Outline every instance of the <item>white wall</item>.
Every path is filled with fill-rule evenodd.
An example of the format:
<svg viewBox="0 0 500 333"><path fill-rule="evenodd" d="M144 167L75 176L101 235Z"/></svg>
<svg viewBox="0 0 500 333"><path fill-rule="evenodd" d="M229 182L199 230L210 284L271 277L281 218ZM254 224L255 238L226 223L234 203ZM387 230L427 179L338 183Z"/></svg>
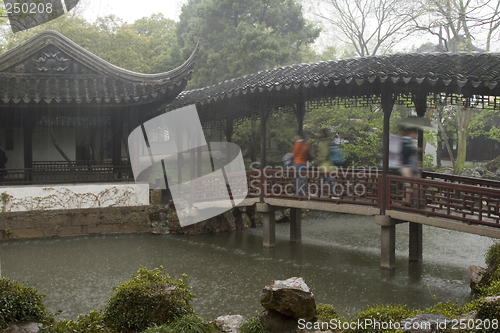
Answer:
<svg viewBox="0 0 500 333"><path fill-rule="evenodd" d="M4 203L0 201L0 210L8 212L38 210L69 209L85 208L138 206L149 205L149 184L137 184L133 183L125 184L86 184L42 186L30 186L0 187L0 193L4 193L9 196L4 208Z"/></svg>

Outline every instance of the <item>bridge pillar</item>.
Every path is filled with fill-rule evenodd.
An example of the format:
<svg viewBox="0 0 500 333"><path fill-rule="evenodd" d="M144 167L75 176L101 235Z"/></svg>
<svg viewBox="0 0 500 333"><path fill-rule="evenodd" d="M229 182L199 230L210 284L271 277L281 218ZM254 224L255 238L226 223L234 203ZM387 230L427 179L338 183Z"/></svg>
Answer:
<svg viewBox="0 0 500 333"><path fill-rule="evenodd" d="M423 239L422 224L411 222L409 224L409 261L417 262L422 261L423 243L422 245Z"/></svg>
<svg viewBox="0 0 500 333"><path fill-rule="evenodd" d="M301 242L301 209L299 208L290 208L290 241L293 242Z"/></svg>
<svg viewBox="0 0 500 333"><path fill-rule="evenodd" d="M383 215L375 215L375 222L381 226L381 267L390 269L395 268L395 231L396 221L389 216Z"/></svg>
<svg viewBox="0 0 500 333"><path fill-rule="evenodd" d="M274 207L270 205L263 203L257 203L256 205L257 211L263 214L263 246L268 248L275 247L275 214Z"/></svg>

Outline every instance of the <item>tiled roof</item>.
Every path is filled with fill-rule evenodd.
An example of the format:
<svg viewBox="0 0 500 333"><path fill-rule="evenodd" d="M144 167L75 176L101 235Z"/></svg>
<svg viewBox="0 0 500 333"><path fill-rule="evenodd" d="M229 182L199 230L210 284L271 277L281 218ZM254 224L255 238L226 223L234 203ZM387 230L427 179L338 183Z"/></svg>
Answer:
<svg viewBox="0 0 500 333"><path fill-rule="evenodd" d="M212 104L228 103L236 108L242 107L236 104L253 99L257 105L258 96L272 100L275 105L282 103L294 102L294 97L309 100L328 97L340 97L379 96L383 89L389 88L395 94L405 94L418 92L435 93L455 93L467 96L476 95L500 96L500 54L486 53L422 53L420 54L400 54L366 57L286 66L262 71L242 77L229 80L204 88L182 92L168 108L172 108L195 103L200 106Z"/></svg>
<svg viewBox="0 0 500 333"><path fill-rule="evenodd" d="M55 31L44 31L0 56L0 106L4 105L36 103L74 103L92 106L100 105L113 106L123 106L172 101L185 87L191 76L197 49L192 54L182 65L168 72L156 74L145 74L129 71L111 64L91 53Z"/></svg>

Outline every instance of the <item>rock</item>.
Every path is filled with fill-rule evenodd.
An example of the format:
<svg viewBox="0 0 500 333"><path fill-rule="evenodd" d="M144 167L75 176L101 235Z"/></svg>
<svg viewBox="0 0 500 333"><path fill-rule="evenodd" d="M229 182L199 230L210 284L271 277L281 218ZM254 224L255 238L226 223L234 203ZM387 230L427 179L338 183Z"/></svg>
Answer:
<svg viewBox="0 0 500 333"><path fill-rule="evenodd" d="M266 286L263 290L261 296L261 305L267 310L274 310L286 316L292 317L296 320L301 319L312 321L316 319L317 315L316 310L316 306L313 294L309 289L302 278L293 277L289 279L281 281L275 281L274 285Z"/></svg>
<svg viewBox="0 0 500 333"><path fill-rule="evenodd" d="M406 319L401 321L401 327L408 325L413 328L403 331L406 333L434 333L445 332L446 327L449 327L451 323L451 319L443 315L439 314L430 314L425 313L417 315L416 317Z"/></svg>
<svg viewBox="0 0 500 333"><path fill-rule="evenodd" d="M468 271L468 275L470 279L470 288L474 291L478 291L478 287L479 287L486 284L487 282L487 278L488 270L482 267L473 265L469 267Z"/></svg>
<svg viewBox="0 0 500 333"><path fill-rule="evenodd" d="M233 214L233 210L229 210L224 213L223 214L224 217L229 224L229 230L236 230L236 225L235 223L236 219Z"/></svg>
<svg viewBox="0 0 500 333"><path fill-rule="evenodd" d="M481 174L477 171L474 169L469 169L467 168L462 170L459 176L463 177L476 178L481 178Z"/></svg>
<svg viewBox="0 0 500 333"><path fill-rule="evenodd" d="M21 323L11 324L4 333L38 333L42 327L43 325L40 323L32 322L28 322L26 323Z"/></svg>
<svg viewBox="0 0 500 333"><path fill-rule="evenodd" d="M276 223L287 222L291 221L290 220L289 215L290 217L290 209L280 209L282 210L277 210L275 213L275 219Z"/></svg>
<svg viewBox="0 0 500 333"><path fill-rule="evenodd" d="M241 216L241 222L243 227L245 228L249 228L252 224L252 222L250 218L246 213L242 213Z"/></svg>
<svg viewBox="0 0 500 333"><path fill-rule="evenodd" d="M160 205L162 196L162 192L160 188L155 188L151 193L151 204L154 205Z"/></svg>
<svg viewBox="0 0 500 333"><path fill-rule="evenodd" d="M239 315L227 315L225 316L219 316L219 317L215 319L214 324L224 333L239 333L239 329L243 323L245 321L244 320L243 316Z"/></svg>
<svg viewBox="0 0 500 333"><path fill-rule="evenodd" d="M489 172L486 168L482 166L479 166L475 168L475 172L476 170L480 175L481 177L485 177Z"/></svg>
<svg viewBox="0 0 500 333"><path fill-rule="evenodd" d="M298 329L298 321L291 317L274 310L267 310L258 317L266 327L273 333L296 333Z"/></svg>

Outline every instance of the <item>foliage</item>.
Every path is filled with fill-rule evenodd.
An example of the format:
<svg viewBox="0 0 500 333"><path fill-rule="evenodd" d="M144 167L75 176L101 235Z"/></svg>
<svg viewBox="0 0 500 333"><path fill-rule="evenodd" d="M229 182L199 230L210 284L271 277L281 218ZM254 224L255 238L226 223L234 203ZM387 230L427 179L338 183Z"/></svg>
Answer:
<svg viewBox="0 0 500 333"><path fill-rule="evenodd" d="M2 46L4 52L44 30L56 30L77 44L105 60L117 66L133 71L145 73L155 73L170 70L182 64L183 60L180 56L179 48L176 41L175 30L176 22L165 18L160 14L155 14L148 18L142 18L131 24L127 24L121 19L113 15L97 18L95 22L91 23L80 17L64 15L47 23L29 30L17 33L9 33L4 36L6 43Z"/></svg>
<svg viewBox="0 0 500 333"><path fill-rule="evenodd" d="M243 333L271 333L270 330L257 318L253 317L249 319L248 319L244 322L240 328L240 332Z"/></svg>
<svg viewBox="0 0 500 333"><path fill-rule="evenodd" d="M316 305L317 315L317 320L323 322L328 322L332 319L342 319L342 316L340 316L337 310L333 305L325 304L318 304Z"/></svg>
<svg viewBox="0 0 500 333"><path fill-rule="evenodd" d="M275 112L270 115L267 122L267 150L266 159L268 165L277 166L282 164L281 158L287 152L291 151L294 141L294 136L297 131L297 123L295 115L289 113L279 112ZM260 161L260 120L246 119L234 129L232 141L241 147L244 158L248 161Z"/></svg>
<svg viewBox="0 0 500 333"><path fill-rule="evenodd" d="M500 242L496 242L491 246L490 247L487 252L485 257L485 261L488 266L488 270L493 271L497 270L499 268L500 264Z"/></svg>
<svg viewBox="0 0 500 333"><path fill-rule="evenodd" d="M0 278L0 329L6 327L9 323L30 321L34 321L44 323L48 323L52 321L52 316L45 307L42 301L45 295L41 295L33 288L24 286L7 278Z"/></svg>
<svg viewBox="0 0 500 333"><path fill-rule="evenodd" d="M496 320L500 321L500 302L496 301L492 301L489 299L482 299L477 302L477 309L476 318L484 321L487 320L491 321L496 319ZM483 327L483 332L498 332L498 326L493 329L490 325L489 330Z"/></svg>
<svg viewBox="0 0 500 333"><path fill-rule="evenodd" d="M334 106L332 107L321 107L311 112L307 113L304 122L304 131L310 143L314 146L319 142L321 129L327 129L331 135L332 139L337 133L342 132L345 138L348 142L343 145L344 154L349 165L358 166L375 166L380 164L380 155L382 144L382 130L383 114L379 108L371 106L367 107Z"/></svg>
<svg viewBox="0 0 500 333"><path fill-rule="evenodd" d="M155 325L148 328L142 333L210 333L215 331L215 328L210 325L211 324L206 323L199 317L194 314L188 314L180 318L169 324L165 324L160 326Z"/></svg>
<svg viewBox="0 0 500 333"><path fill-rule="evenodd" d="M492 140L496 142L500 142L500 114L499 110L488 108L484 108L473 113L471 121L469 125L469 133L471 138L480 137L484 137L488 139Z"/></svg>
<svg viewBox="0 0 500 333"><path fill-rule="evenodd" d="M194 88L206 86L228 79L252 73L268 68L299 62L305 46L312 43L319 36L319 29L314 27L304 19L301 5L293 0L269 0L264 2L248 0L223 0L219 1L201 0L189 0L182 8L177 30L177 35L179 44L185 57L190 53L199 39L201 39L200 51L189 87Z"/></svg>
<svg viewBox="0 0 500 333"><path fill-rule="evenodd" d="M500 282L499 275L500 275L498 270L493 274L489 275L489 281L487 285L483 286L479 286L480 295L483 297L487 297L496 296L500 295Z"/></svg>
<svg viewBox="0 0 500 333"><path fill-rule="evenodd" d="M470 312L471 308L471 303L467 303L463 305L461 305L457 302L454 303L449 301L444 303L440 302L430 307L427 308L422 312L426 313L441 314L449 318L455 318L466 313Z"/></svg>
<svg viewBox="0 0 500 333"><path fill-rule="evenodd" d="M395 305L389 306L377 305L379 306L370 307L356 314L352 320L355 321L359 320L363 322L370 319L374 321L387 323L392 322L392 323L399 322L404 319L413 317L419 314L421 312L416 310L410 309L405 305ZM379 333L397 332L394 330L372 330L370 332L375 333ZM362 333L367 332L357 328L351 331L354 333Z"/></svg>
<svg viewBox="0 0 500 333"><path fill-rule="evenodd" d="M168 275L162 275L162 267L151 270L144 268L139 269L138 273L133 276L131 280L124 282L115 287L104 311L103 320L112 328L118 331L138 331L143 330L154 324L160 325L174 321L177 318L193 312L191 304L194 296L189 290L190 288L182 278L177 281L171 280Z"/></svg>
<svg viewBox="0 0 500 333"><path fill-rule="evenodd" d="M92 310L88 315L79 315L76 321L70 320L62 320L54 323L48 326L43 327L41 333L107 333L111 332L110 328L106 326L104 321L102 312L99 312Z"/></svg>

